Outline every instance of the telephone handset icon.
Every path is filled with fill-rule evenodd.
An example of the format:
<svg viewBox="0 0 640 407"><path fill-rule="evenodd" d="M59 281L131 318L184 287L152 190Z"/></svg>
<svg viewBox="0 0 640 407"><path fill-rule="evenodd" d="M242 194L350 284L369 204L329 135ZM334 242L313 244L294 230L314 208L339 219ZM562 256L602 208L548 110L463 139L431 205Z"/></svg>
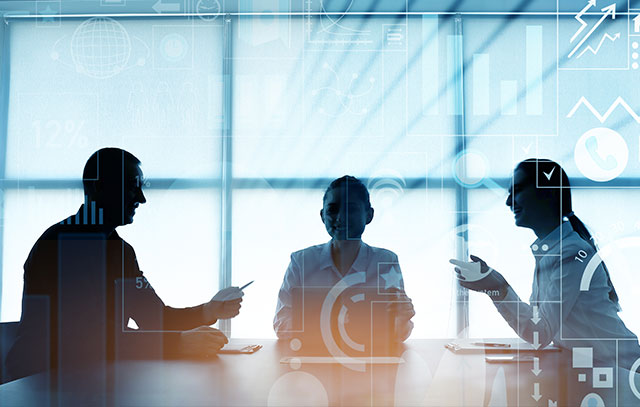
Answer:
<svg viewBox="0 0 640 407"><path fill-rule="evenodd" d="M606 157L603 157L598 150L598 141L596 136L590 136L585 141L585 147L589 155L596 165L597 164L602 170L609 171L614 169L619 165L616 159L612 154L607 154Z"/></svg>

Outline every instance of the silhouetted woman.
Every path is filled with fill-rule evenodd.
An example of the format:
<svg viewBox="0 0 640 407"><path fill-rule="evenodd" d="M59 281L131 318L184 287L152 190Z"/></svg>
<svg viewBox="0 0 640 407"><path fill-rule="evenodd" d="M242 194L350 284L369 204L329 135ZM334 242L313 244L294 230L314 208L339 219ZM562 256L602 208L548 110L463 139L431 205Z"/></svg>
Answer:
<svg viewBox="0 0 640 407"><path fill-rule="evenodd" d="M390 288L398 293L397 302L389 304L397 315L396 340L402 342L408 338L413 328L412 318L415 313L411 301L404 291L404 284L397 255L388 250L367 245L361 238L367 225L373 220L374 214L367 188L359 179L346 175L333 181L325 191L320 217L331 239L328 243L312 246L293 253L279 292L276 313L274 320L274 330L279 338L288 338L292 331L292 288L297 287L332 287L355 273L363 273L365 286Z"/></svg>
<svg viewBox="0 0 640 407"><path fill-rule="evenodd" d="M516 225L534 230L538 239L530 246L536 262L534 271L532 293L528 304L522 301L501 274L491 268L481 259L472 255L470 263L453 260L461 285L472 290L489 293L498 311L520 337L530 343L543 347L552 342L557 346L570 350L575 347L592 348L594 366L611 367L618 361L618 367L629 369L640 355L637 338L625 325L618 315L620 308L617 295L604 262L600 261L595 270L586 291L581 291L581 283L586 267L598 250L590 233L582 222L573 212L569 179L563 169L555 162L545 159L528 159L518 164L513 175L513 182L506 203L513 210ZM465 277L477 265L486 276L477 281L465 281ZM620 385L629 388L627 376L618 378ZM620 339L617 349L615 339Z"/></svg>

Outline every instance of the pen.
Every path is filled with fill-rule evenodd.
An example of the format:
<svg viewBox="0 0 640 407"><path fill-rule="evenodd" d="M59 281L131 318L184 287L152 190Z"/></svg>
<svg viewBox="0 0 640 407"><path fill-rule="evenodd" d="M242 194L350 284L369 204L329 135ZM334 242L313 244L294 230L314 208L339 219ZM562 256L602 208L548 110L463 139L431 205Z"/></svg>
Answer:
<svg viewBox="0 0 640 407"><path fill-rule="evenodd" d="M493 343L479 342L475 342L471 345L478 346L490 347L499 348L510 348L511 346L510 344L500 343Z"/></svg>
<svg viewBox="0 0 640 407"><path fill-rule="evenodd" d="M240 288L241 291L253 283L256 280L253 280L243 286L241 287Z"/></svg>

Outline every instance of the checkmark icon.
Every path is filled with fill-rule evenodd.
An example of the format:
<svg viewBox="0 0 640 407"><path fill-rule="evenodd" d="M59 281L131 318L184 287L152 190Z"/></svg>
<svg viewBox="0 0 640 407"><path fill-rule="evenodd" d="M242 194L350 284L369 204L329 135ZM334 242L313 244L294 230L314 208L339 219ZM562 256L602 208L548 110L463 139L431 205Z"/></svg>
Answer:
<svg viewBox="0 0 640 407"><path fill-rule="evenodd" d="M521 147L522 149L525 154L529 154L530 149L532 145L532 143L528 143L530 144L526 147Z"/></svg>
<svg viewBox="0 0 640 407"><path fill-rule="evenodd" d="M551 171L548 173L547 173L543 171L543 173L549 181L555 169L555 167L553 167Z"/></svg>

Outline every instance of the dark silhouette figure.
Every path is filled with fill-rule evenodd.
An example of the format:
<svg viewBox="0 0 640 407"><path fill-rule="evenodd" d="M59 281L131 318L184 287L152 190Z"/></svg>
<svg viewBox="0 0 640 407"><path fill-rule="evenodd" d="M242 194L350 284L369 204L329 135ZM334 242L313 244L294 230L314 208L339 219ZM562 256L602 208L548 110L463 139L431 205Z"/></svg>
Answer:
<svg viewBox="0 0 640 407"><path fill-rule="evenodd" d="M6 365L10 380L52 368L72 368L89 363L105 363L128 355L134 357L202 356L214 353L228 341L223 333L209 326L219 318L231 318L239 313L242 291L235 286L222 290L209 302L198 306L181 309L165 306L139 268L134 249L117 234L116 227L133 223L136 209L147 201L141 188L144 182L139 160L129 152L116 148L104 148L94 153L87 161L83 174L85 201L77 213L47 229L34 245L24 265L24 284L22 310L18 336L7 357ZM126 328L129 317L135 321L140 330L133 331Z"/></svg>
<svg viewBox="0 0 640 407"><path fill-rule="evenodd" d="M590 262L598 250L593 238L583 223L573 212L569 179L559 164L547 159L528 159L518 164L514 171L513 180L506 203L514 213L516 226L530 228L539 238L530 246L536 262L534 271L532 293L528 304L522 301L502 275L477 256L471 256L472 262L450 261L455 265L460 284L469 289L489 294L499 312L521 338L537 347L543 347L551 343L570 352L574 348L590 348L594 366L619 367L619 379L620 405L635 405L628 384L629 370L640 355L637 338L625 325L618 315L620 308L617 295L604 262L598 261L586 291L581 289L581 282ZM569 397L572 405L580 405L585 389L573 389L569 381ZM482 279L468 278L477 267L485 275ZM611 388L605 398L615 401L615 394ZM569 380L575 381L575 376L570 374Z"/></svg>
<svg viewBox="0 0 640 407"><path fill-rule="evenodd" d="M411 300L406 294L397 255L389 250L370 246L361 240L366 227L373 219L374 213L366 186L357 178L350 176L344 176L333 181L325 192L320 217L331 239L328 243L309 247L293 253L279 293L276 314L274 318L274 329L279 338L288 338L295 335L297 314L301 309L294 309L297 303L292 293L296 287L310 290L337 287L339 283L348 286L344 293L357 291L361 288L370 290L377 295L373 300L388 302L386 311L393 321L389 327L393 342L402 342L408 338L413 328L412 318L415 314ZM347 315L346 329L362 321L368 321L372 318L368 313L358 316L358 308L371 313L371 308L366 301L361 301L359 307L352 304L348 307L352 316ZM370 342L371 329L360 327L353 329L354 338L363 333L357 342ZM321 313L319 309L310 310L304 304L304 319L308 322L310 317ZM305 323L305 331L309 330L311 324ZM330 326L322 326L321 329L327 330Z"/></svg>

